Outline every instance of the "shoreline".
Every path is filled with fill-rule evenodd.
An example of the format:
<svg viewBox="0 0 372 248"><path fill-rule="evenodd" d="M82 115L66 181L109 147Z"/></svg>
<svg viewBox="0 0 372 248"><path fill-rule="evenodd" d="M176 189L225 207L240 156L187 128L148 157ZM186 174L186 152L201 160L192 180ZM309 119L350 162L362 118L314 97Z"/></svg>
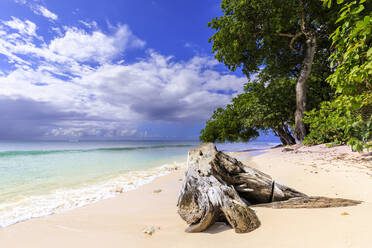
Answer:
<svg viewBox="0 0 372 248"><path fill-rule="evenodd" d="M303 150L283 152L281 148L268 149L265 153L242 161L271 175L276 179L307 194L315 196L343 197L363 201L360 205L352 207L319 209L272 209L254 208L262 223L261 227L251 233L237 234L228 226L218 223L203 233L185 233L186 223L178 216L176 204L184 169L176 170L134 190L120 194L115 197L61 213L33 219L0 229L0 239L5 247L79 247L165 247L191 247L196 244L202 247L239 247L243 244L262 247L345 247L368 247L372 241L370 236L372 213L372 177L368 173L372 172L372 161L356 162L351 159L336 159L332 156L327 156L334 151L330 150L322 155L316 146L313 151ZM151 236L143 233L144 228L156 227L155 233Z"/></svg>
<svg viewBox="0 0 372 248"><path fill-rule="evenodd" d="M171 162L151 168L134 171L129 171L125 173L111 176L105 179L101 179L93 183L88 184L84 183L77 187L69 188L62 188L50 193L39 195L28 196L23 199L13 202L6 202L5 206L0 206L6 209L12 207L12 210L0 212L0 229L8 227L16 224L34 219L61 213L93 204L97 202L115 197L123 193L135 190L142 186L150 183L157 178L168 175L174 171L186 167L186 160L178 161ZM13 216L13 218L9 217L6 216Z"/></svg>

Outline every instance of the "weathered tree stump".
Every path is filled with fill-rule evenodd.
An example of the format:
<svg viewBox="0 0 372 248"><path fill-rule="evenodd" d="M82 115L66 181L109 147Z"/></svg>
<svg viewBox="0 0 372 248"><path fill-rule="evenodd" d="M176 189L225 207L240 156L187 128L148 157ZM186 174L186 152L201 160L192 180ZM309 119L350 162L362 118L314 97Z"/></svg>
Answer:
<svg viewBox="0 0 372 248"><path fill-rule="evenodd" d="M222 152L217 151L213 143L206 143L194 149L190 150L188 156L187 169L178 201L178 212L182 219L186 221L189 226L185 232L200 232L205 230L217 221L226 221L234 228L237 233L243 233L252 231L260 226L260 222L254 211L249 206L277 208L310 208L331 207L352 206L360 203L360 201L356 201L344 199L320 197L310 197L298 191L280 183L274 180L268 175L258 170L248 166Z"/></svg>

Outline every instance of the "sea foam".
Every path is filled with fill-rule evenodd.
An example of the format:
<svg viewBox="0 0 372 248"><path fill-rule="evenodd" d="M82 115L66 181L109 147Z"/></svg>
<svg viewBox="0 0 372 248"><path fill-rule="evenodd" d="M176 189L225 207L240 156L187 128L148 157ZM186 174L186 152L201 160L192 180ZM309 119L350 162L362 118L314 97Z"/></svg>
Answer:
<svg viewBox="0 0 372 248"><path fill-rule="evenodd" d="M137 188L154 180L155 178L169 174L172 171L181 167L185 166L185 163L174 162L173 164L166 164L162 166L145 170L136 171L132 171L115 176L107 180L91 184L87 184L77 188L69 189L59 189L49 194L24 197L10 202L0 203L0 227L4 227L23 221L56 213L64 212L64 211L88 205L104 199L113 197L121 193L136 189Z"/></svg>

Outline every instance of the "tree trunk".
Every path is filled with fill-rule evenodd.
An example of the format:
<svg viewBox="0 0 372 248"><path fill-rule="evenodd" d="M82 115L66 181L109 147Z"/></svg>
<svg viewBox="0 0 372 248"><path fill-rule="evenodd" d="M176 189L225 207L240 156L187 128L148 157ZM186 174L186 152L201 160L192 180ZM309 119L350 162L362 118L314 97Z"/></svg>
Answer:
<svg viewBox="0 0 372 248"><path fill-rule="evenodd" d="M292 135L288 129L288 128L287 124L286 126L280 126L277 128L273 128L277 135L280 139L284 146L285 145L292 145L296 144L295 140Z"/></svg>
<svg viewBox="0 0 372 248"><path fill-rule="evenodd" d="M255 204L259 207L284 208L303 208L347 206L359 204L360 202L351 200L327 198L323 197L309 197L303 193L295 190L274 180L268 175L256 169L245 165L224 153L218 152L212 143L208 143L191 150L188 155L188 166L178 200L178 212L182 219L186 221L189 226L186 230L188 232L200 232L205 230L216 221L227 221L235 230L238 233L250 232L260 226L260 222L254 211L249 206Z"/></svg>
<svg viewBox="0 0 372 248"><path fill-rule="evenodd" d="M305 125L303 121L304 113L306 109L306 83L309 77L312 67L314 57L316 50L316 40L315 35L308 35L306 42L306 46L305 57L302 64L300 73L297 81L296 88L296 101L295 124L295 130L294 134L297 145L298 144L302 143L306 135L306 130Z"/></svg>

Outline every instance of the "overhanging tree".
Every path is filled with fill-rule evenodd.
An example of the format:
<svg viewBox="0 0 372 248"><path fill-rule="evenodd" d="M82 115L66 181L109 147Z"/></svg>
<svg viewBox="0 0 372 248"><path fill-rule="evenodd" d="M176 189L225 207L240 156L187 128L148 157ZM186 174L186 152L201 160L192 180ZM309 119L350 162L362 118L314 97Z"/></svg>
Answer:
<svg viewBox="0 0 372 248"><path fill-rule="evenodd" d="M245 89L245 93L239 95L232 99L232 103L223 108L218 108L206 123L206 127L201 132L200 141L207 142L241 141L245 142L259 135L259 130L264 131L272 130L276 136L278 136L284 145L290 145L295 144L295 140L291 133L290 128L294 125L295 97L295 88L296 82L294 79L282 78L274 79L267 75L263 71L256 80L246 84ZM312 76L309 80L309 86L308 93L310 100L308 105L312 108L319 106L321 101L328 100L332 92L330 86L325 83L323 78L319 78ZM321 74L319 70L322 67L316 64L314 68L316 73L314 75Z"/></svg>
<svg viewBox="0 0 372 248"><path fill-rule="evenodd" d="M209 40L213 43L212 50L219 61L223 62L229 69L235 70L240 66L248 78L254 74L262 72L264 67L265 74L274 79L283 78L296 79L296 108L294 117L295 121L294 135L297 143L301 143L306 135L306 128L302 120L306 109L307 101L307 84L314 62L320 64L328 60L330 43L328 38L334 27L337 10L323 8L322 3L318 0L222 0L221 7L225 15L213 19L207 26L217 31Z"/></svg>
<svg viewBox="0 0 372 248"><path fill-rule="evenodd" d="M283 144L288 145L294 144L294 139L289 130L289 126L293 123L293 115L295 99L295 81L288 79L279 79L272 82L266 86L264 81L256 80L250 83L246 84L245 93L239 95L232 100L232 104L227 105L225 109L220 108L216 110L210 120L207 121L205 129L202 130L200 139L204 142L225 141L241 141L245 142L258 136L258 130L266 131L270 129L278 136ZM283 102L281 99L284 94L287 98Z"/></svg>

